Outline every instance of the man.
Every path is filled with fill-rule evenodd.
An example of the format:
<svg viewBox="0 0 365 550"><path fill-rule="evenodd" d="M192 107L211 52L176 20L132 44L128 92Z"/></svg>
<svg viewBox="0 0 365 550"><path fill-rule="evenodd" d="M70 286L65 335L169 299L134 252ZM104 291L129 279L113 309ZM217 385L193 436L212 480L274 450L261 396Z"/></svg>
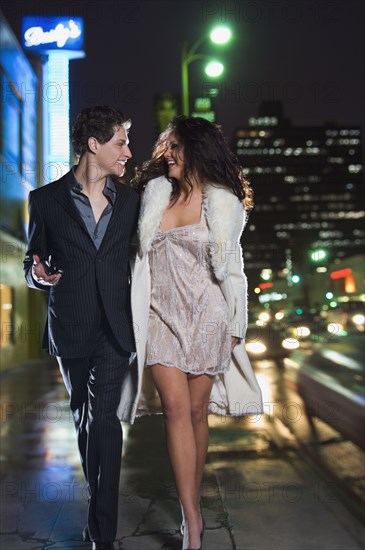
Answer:
<svg viewBox="0 0 365 550"><path fill-rule="evenodd" d="M44 343L50 354L56 356L70 399L70 404L77 433L81 461L89 491L88 520L83 532L83 540L91 540L93 550L112 550L117 528L118 492L122 443L122 429L116 414L125 377L128 372L130 355L135 349L131 317L129 284L130 280L128 259L131 238L136 229L139 205L138 195L133 189L118 182L115 178L124 175L126 161L132 156L128 144L128 131L131 123L117 110L102 105L82 110L76 119L72 134L74 150L80 157L79 164L59 180L32 191L29 196L29 248L24 261L25 276L29 287L49 291L48 316Z"/></svg>

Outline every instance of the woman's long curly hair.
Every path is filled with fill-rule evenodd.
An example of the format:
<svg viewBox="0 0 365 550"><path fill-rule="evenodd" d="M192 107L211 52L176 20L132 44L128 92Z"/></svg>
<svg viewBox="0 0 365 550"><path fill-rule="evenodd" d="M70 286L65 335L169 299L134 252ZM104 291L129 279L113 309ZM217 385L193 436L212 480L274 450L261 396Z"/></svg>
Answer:
<svg viewBox="0 0 365 550"><path fill-rule="evenodd" d="M199 117L176 116L168 125L165 131L161 133L154 146L151 159L143 163L141 168L137 169L136 174L132 181L132 185L140 190L144 189L149 180L163 175L172 183L171 205L176 202L181 193L188 197L192 191L193 185L191 179L193 177L202 183L207 182L230 188L243 204L246 210L251 210L253 206L253 193L248 182L243 175L243 171L238 159L232 152L219 126ZM163 155L167 148L167 141L172 132L183 146L184 156L184 163L183 176L186 186L181 187L176 179L168 176L168 167Z"/></svg>

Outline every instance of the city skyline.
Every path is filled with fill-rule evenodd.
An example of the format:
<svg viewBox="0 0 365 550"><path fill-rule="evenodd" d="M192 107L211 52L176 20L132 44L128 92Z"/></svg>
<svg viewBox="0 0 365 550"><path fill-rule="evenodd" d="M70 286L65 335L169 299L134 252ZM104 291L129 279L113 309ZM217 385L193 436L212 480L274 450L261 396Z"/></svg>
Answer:
<svg viewBox="0 0 365 550"><path fill-rule="evenodd" d="M244 240L244 254L246 271L257 280L270 274L269 279L285 278L290 288L295 280L307 283L302 287L308 289L301 299L305 298L306 303L319 302L325 297L324 288L330 284L331 271L343 261L345 265L358 256L358 266L364 245L364 232L360 224L364 217L362 176L360 163L362 138L360 127L330 125L300 126L291 123L279 102L264 102L260 109L260 116L250 118L249 124L237 129L234 149L254 190L255 206L250 217ZM363 289L361 271L358 267L359 280L351 292L360 294ZM312 285L309 293L309 279Z"/></svg>
<svg viewBox="0 0 365 550"><path fill-rule="evenodd" d="M22 16L31 14L80 16L84 18L86 58L70 63L70 98L71 120L83 106L95 103L111 104L125 111L132 119L131 141L136 163L140 163L148 157L154 140L153 125L153 106L156 95L167 92L180 93L180 58L182 41L187 40L191 44L216 23L226 24L233 30L231 43L220 50L206 43L200 48L203 53L215 53L217 58L221 58L226 67L223 78L216 83L219 93L215 101L216 114L226 136L231 140L237 127L246 124L249 117L256 116L261 100L283 100L286 114L296 125L316 125L331 121L339 124L360 125L363 119L362 99L364 94L361 48L364 14L363 4L354 0L347 3L314 1L306 3L280 2L192 2L188 1L166 2L118 2L114 1L85 3L79 2L64 3L53 1L46 3L25 1L7 1L3 3L3 12L19 41ZM203 75L202 64L197 62L189 66L191 96L199 96L206 92L208 81Z"/></svg>

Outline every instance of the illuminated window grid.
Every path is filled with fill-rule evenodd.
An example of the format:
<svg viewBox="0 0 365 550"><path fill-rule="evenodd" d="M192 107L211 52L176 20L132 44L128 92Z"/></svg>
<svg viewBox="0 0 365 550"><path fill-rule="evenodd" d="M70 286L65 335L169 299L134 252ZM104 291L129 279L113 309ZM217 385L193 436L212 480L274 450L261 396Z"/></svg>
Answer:
<svg viewBox="0 0 365 550"><path fill-rule="evenodd" d="M69 56L63 52L53 52L49 54L47 66L47 82L44 82L44 91L48 112L49 138L49 155L48 160L51 165L57 165L53 171L60 177L69 171L70 163L70 137L69 128L70 124L69 115L70 106L69 99Z"/></svg>

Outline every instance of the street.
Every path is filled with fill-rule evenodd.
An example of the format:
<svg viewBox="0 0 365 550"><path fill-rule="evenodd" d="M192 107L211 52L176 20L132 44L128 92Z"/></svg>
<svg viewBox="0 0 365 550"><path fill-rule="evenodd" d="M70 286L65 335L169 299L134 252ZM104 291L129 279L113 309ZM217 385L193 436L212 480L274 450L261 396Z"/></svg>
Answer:
<svg viewBox="0 0 365 550"><path fill-rule="evenodd" d="M262 361L255 364L256 373L264 394L265 415L255 418L228 418L210 417L211 435L209 454L204 476L202 507L207 526L204 548L208 550L361 550L365 540L356 503L363 501L363 452L321 422L316 423L317 433L316 445L299 397L285 380L284 371L273 362ZM11 372L2 378L1 438L1 532L0 545L3 550L87 549L91 544L82 542L81 535L86 515L87 495L81 472L73 427L63 386L56 366L44 362ZM120 485L119 526L115 548L122 550L181 550L179 505L166 452L162 417L153 416L140 419L132 426L124 425L123 465ZM341 486L347 484L348 493Z"/></svg>

